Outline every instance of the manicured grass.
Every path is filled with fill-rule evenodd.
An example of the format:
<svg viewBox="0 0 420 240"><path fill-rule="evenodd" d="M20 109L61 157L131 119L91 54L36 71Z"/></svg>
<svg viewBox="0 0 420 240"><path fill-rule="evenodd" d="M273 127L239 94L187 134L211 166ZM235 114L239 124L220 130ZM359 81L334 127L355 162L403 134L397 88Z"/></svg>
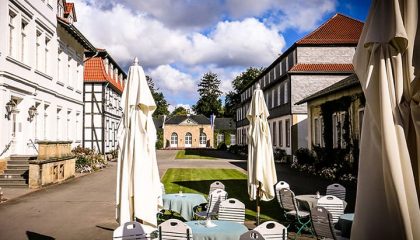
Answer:
<svg viewBox="0 0 420 240"><path fill-rule="evenodd" d="M225 189L228 193L228 197L237 199L244 203L246 207L246 220L255 220L256 212L256 202L249 200L247 185L247 176L238 170L232 169L206 169L202 168L198 169L172 168L173 169L168 169L162 179L164 185L167 193L176 193L181 190L187 193L197 193L205 195L207 198L210 184L216 180L220 181L225 185ZM279 221L282 217L282 212L276 199L268 202L261 202L261 221L274 220Z"/></svg>
<svg viewBox="0 0 420 240"><path fill-rule="evenodd" d="M215 158L210 156L206 156L205 152L204 152L205 150L180 150L177 152L176 159L215 159Z"/></svg>

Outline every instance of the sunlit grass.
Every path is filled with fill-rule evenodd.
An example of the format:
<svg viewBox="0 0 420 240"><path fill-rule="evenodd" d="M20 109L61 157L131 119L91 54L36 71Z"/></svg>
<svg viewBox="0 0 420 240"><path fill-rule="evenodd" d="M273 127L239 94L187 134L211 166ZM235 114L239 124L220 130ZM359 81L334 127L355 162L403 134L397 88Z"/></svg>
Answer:
<svg viewBox="0 0 420 240"><path fill-rule="evenodd" d="M200 151L202 150L180 150L177 152L176 159L214 159L216 158L210 156L206 156Z"/></svg>

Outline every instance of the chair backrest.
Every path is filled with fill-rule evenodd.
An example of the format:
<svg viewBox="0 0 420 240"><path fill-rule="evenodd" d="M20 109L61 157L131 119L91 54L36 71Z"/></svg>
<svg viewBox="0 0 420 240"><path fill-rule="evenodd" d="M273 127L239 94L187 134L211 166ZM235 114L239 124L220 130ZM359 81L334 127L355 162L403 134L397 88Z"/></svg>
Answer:
<svg viewBox="0 0 420 240"><path fill-rule="evenodd" d="M215 189L210 195L209 199L209 203L208 212L211 213L218 213L220 204L223 201L227 199L227 192L222 189Z"/></svg>
<svg viewBox="0 0 420 240"><path fill-rule="evenodd" d="M116 240L130 240L139 239L144 240L148 239L147 235L142 226L140 223L134 221L132 222L127 222L123 224L113 231L113 239Z"/></svg>
<svg viewBox="0 0 420 240"><path fill-rule="evenodd" d="M170 219L158 225L159 236L159 240L189 240L193 239L192 236L192 232L190 227L181 221L176 219Z"/></svg>
<svg viewBox="0 0 420 240"><path fill-rule="evenodd" d="M331 239L336 239L336 236L334 232L331 213L327 212L329 211L323 207L318 206L311 209L311 216L312 226L318 239L326 238Z"/></svg>
<svg viewBox="0 0 420 240"><path fill-rule="evenodd" d="M327 196L322 197L318 200L317 205L325 208L331 213L332 217L332 221L334 224L338 222L339 217L344 214L344 205L343 200L340 199L335 196L331 195L327 195Z"/></svg>
<svg viewBox="0 0 420 240"><path fill-rule="evenodd" d="M267 221L254 228L254 230L259 232L266 240L283 240L287 239L287 228L283 225L277 222L271 221Z"/></svg>
<svg viewBox="0 0 420 240"><path fill-rule="evenodd" d="M284 210L286 210L290 211L294 210L298 211L296 202L295 195L290 189L283 188L279 190L280 200L280 204Z"/></svg>
<svg viewBox="0 0 420 240"><path fill-rule="evenodd" d="M219 181L217 181L213 182L210 186L209 191L209 196L214 190L219 189L225 190L225 188L224 184Z"/></svg>
<svg viewBox="0 0 420 240"><path fill-rule="evenodd" d="M265 240L265 239L258 231L252 230L250 230L246 232L241 235L239 240Z"/></svg>
<svg viewBox="0 0 420 240"><path fill-rule="evenodd" d="M341 199L341 200L345 200L346 194L346 188L343 186L337 183L335 183L328 186L327 187L326 191L326 195L333 195Z"/></svg>
<svg viewBox="0 0 420 240"><path fill-rule="evenodd" d="M281 204L280 197L280 192L279 194L280 189L284 188L289 189L290 189L290 187L288 183L284 181L278 181L280 182L276 183L275 188L276 196L281 208L283 208Z"/></svg>
<svg viewBox="0 0 420 240"><path fill-rule="evenodd" d="M220 204L218 216L218 220L232 221L237 222L241 224L244 224L245 218L245 207L244 203L243 203L238 200L233 198L229 198L221 202Z"/></svg>

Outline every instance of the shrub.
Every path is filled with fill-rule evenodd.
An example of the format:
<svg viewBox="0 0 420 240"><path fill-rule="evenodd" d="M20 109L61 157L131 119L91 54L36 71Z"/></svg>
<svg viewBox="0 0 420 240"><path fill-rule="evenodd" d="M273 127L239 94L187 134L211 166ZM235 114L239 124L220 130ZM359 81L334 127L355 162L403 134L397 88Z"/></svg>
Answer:
<svg viewBox="0 0 420 240"><path fill-rule="evenodd" d="M314 153L308 149L306 148L300 148L295 151L295 153L296 159L298 164L302 165L304 164L308 164L312 165L315 163L316 159L316 157Z"/></svg>
<svg viewBox="0 0 420 240"><path fill-rule="evenodd" d="M102 168L105 166L105 162L103 156L103 155L97 153L94 149L84 148L80 145L75 148L72 151L76 158L76 170L81 169L85 169L87 168L95 170Z"/></svg>
<svg viewBox="0 0 420 240"><path fill-rule="evenodd" d="M157 132L157 140L155 145L156 149L162 149L164 146L163 131L162 129L158 129Z"/></svg>
<svg viewBox="0 0 420 240"><path fill-rule="evenodd" d="M109 152L112 156L112 159L114 159L118 158L118 149L115 149Z"/></svg>
<svg viewBox="0 0 420 240"><path fill-rule="evenodd" d="M281 161L282 161L285 156L287 155L285 150L284 149L276 148L274 149L273 150L274 160Z"/></svg>
<svg viewBox="0 0 420 240"><path fill-rule="evenodd" d="M217 147L218 150L226 151L227 149L227 145L223 142L221 142Z"/></svg>

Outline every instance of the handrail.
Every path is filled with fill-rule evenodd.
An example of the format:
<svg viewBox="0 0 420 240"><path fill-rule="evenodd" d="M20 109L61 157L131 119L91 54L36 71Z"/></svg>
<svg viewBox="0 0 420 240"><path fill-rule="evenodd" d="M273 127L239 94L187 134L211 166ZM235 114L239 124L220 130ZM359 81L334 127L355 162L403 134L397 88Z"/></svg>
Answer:
<svg viewBox="0 0 420 240"><path fill-rule="evenodd" d="M9 140L11 141L6 145L4 149L0 155L0 157L6 152L8 151L10 147L13 142L13 140Z"/></svg>
<svg viewBox="0 0 420 240"><path fill-rule="evenodd" d="M38 153L39 153L37 148L35 144L32 140L33 139L29 139L30 142L36 151Z"/></svg>

